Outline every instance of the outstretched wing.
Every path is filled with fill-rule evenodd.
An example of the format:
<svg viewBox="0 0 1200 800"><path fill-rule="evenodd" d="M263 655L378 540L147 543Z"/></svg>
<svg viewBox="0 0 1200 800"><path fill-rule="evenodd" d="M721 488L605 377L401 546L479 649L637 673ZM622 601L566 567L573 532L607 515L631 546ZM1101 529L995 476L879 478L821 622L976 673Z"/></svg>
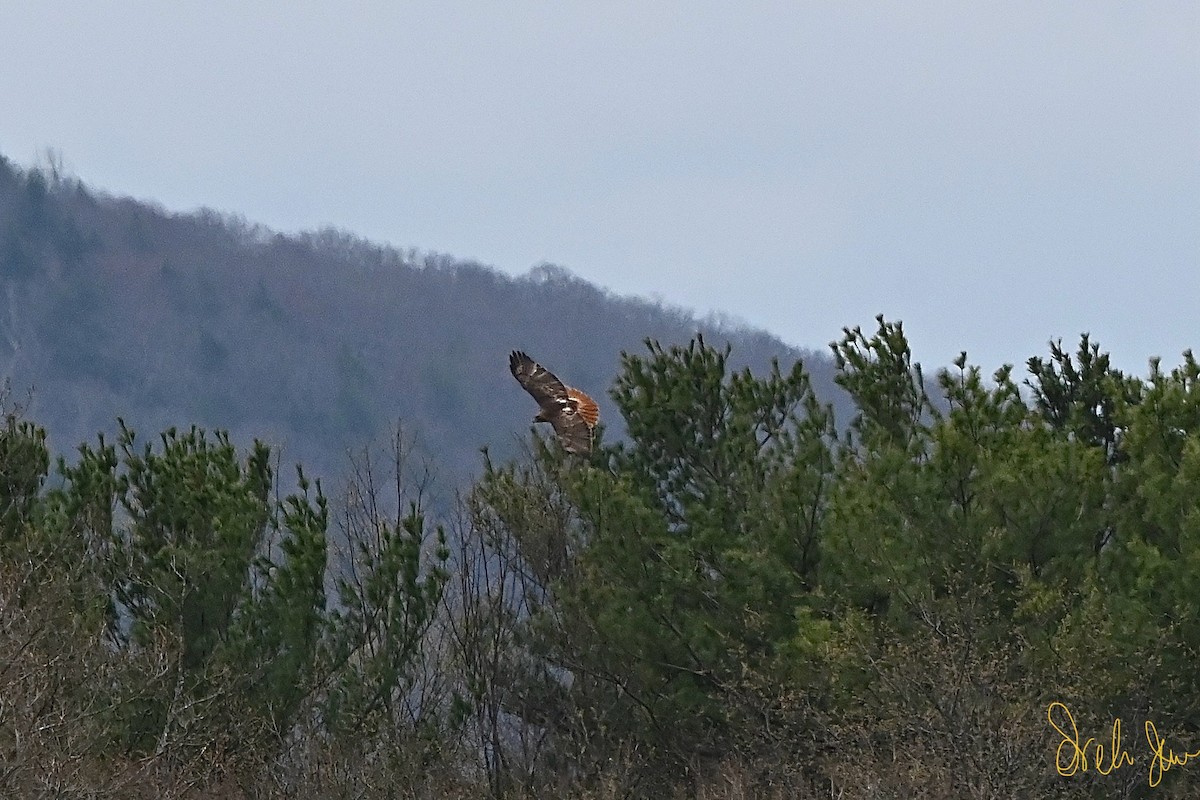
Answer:
<svg viewBox="0 0 1200 800"><path fill-rule="evenodd" d="M585 455L590 453L592 445L592 427L586 423L578 413L572 411L559 413L549 419L563 449L569 453Z"/></svg>
<svg viewBox="0 0 1200 800"><path fill-rule="evenodd" d="M524 351L513 351L510 356L510 370L521 385L536 401L547 418L569 399L567 389L557 377L535 362Z"/></svg>
<svg viewBox="0 0 1200 800"><path fill-rule="evenodd" d="M592 443L592 430L599 418L599 407L589 396L578 390L565 386L557 377L535 362L522 351L513 351L510 357L510 369L515 378L538 403L541 411L535 421L545 421L551 424L564 450L571 453L586 454L590 452Z"/></svg>

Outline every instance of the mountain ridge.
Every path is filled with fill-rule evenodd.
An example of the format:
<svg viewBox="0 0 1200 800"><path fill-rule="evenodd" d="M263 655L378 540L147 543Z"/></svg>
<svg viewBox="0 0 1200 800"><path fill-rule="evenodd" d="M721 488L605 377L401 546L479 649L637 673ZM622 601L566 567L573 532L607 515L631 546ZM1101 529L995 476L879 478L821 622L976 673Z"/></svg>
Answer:
<svg viewBox="0 0 1200 800"><path fill-rule="evenodd" d="M0 155L0 368L18 399L32 389L30 416L48 428L58 453L115 429L118 416L149 435L170 426L195 425L229 430L239 442L256 436L284 448L284 458L332 475L344 468L344 451L378 439L398 421L418 436L426 453L455 482L476 471L482 446L501 458L514 454L532 416L527 399L508 374L505 358L511 349L523 349L604 404L622 351L642 352L647 338L667 344L685 342L697 333L731 345L733 366L764 370L775 357L785 366L803 358L821 398L835 403L841 419L848 408L833 381L832 359L820 353L790 347L770 334L713 314L701 320L685 309L615 294L552 264L540 264L517 278L476 262L373 243L336 228L288 235L211 209L174 213L152 202L112 196L52 171L19 168ZM610 436L622 434L612 411L605 415Z"/></svg>

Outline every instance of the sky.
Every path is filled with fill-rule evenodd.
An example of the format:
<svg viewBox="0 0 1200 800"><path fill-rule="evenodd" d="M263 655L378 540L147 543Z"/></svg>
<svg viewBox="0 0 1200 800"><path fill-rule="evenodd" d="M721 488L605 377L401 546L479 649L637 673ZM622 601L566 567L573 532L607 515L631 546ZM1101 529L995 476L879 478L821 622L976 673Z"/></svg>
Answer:
<svg viewBox="0 0 1200 800"><path fill-rule="evenodd" d="M99 190L155 201L171 210L218 209L287 232L335 226L378 242L471 259L515 275L549 261L610 290L737 318L797 346L823 350L847 325L873 329L875 314L902 320L918 361L945 366L963 350L986 371L1047 353L1051 338L1074 344L1085 330L1125 369L1141 375L1154 354L1169 368L1200 336L1200 2L977 3L633 2L60 2L0 3L0 154L25 167L45 161L49 149L68 171Z"/></svg>

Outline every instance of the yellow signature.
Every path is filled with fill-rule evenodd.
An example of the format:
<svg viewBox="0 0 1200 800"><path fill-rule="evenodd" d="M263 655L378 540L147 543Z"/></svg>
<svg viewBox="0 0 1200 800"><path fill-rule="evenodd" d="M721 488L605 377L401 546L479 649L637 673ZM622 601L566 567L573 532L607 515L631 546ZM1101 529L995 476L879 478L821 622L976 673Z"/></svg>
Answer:
<svg viewBox="0 0 1200 800"><path fill-rule="evenodd" d="M1059 775L1066 777L1092 770L1103 775L1108 775L1122 767L1134 765L1135 759L1122 743L1122 724L1120 718L1114 720L1107 746L1091 736L1081 743L1079 730L1069 709L1064 703L1055 701L1049 704L1047 711L1048 722L1061 737L1055 753L1055 765ZM1147 720L1144 725L1146 740L1150 748L1150 763L1148 769L1148 782L1151 787L1159 786L1164 774L1174 767L1186 765L1189 760L1200 757L1200 751L1177 753L1167 746L1167 742L1158 732L1153 722Z"/></svg>

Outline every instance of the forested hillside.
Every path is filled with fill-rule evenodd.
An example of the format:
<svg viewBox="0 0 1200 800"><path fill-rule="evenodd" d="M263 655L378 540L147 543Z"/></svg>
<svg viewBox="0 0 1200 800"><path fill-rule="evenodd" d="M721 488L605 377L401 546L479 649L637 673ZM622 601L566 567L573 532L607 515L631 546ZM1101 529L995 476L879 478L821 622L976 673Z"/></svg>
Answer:
<svg viewBox="0 0 1200 800"><path fill-rule="evenodd" d="M644 351L643 339L684 343L698 331L733 343L736 362L764 369L775 356L786 364L804 356L823 397L845 402L834 387L828 355L797 352L762 332L696 320L689 313L640 300L616 297L554 266L543 266L516 280L480 265L377 246L337 231L285 236L215 212L175 213L134 200L109 197L49 170L21 170L0 157L0 374L9 378L17 398L33 390L31 410L51 431L53 450L67 450L103 431L114 434L118 414L135 426L150 429L196 424L229 429L240 442L259 436L285 448L285 461L302 461L323 475L343 473L346 449L382 437L400 419L452 486L480 468L479 448L510 456L533 415L531 404L506 371L508 350L521 348L603 402L624 351ZM619 418L609 435L622 434Z"/></svg>
<svg viewBox="0 0 1200 800"><path fill-rule="evenodd" d="M127 430L53 467L42 428L10 413L0 436L0 795L10 797L201 798L895 798L1196 798L1200 784L1200 373L1194 357L1140 380L1118 372L1093 342L1030 359L1023 378L1004 370L988 380L964 359L936 378L946 405L932 403L900 325L881 320L874 333L851 329L836 346L837 379L862 409L841 437L801 365L758 373L731 370L727 352L698 341L624 357L612 397L629 435L580 459L541 439L514 461L489 463L442 528L423 515L421 488L397 460L359 458L347 491L330 500L307 479L273 475L267 447L235 448L223 435L191 429L156 433Z"/></svg>
<svg viewBox="0 0 1200 800"><path fill-rule="evenodd" d="M927 375L913 359L902 325L879 316L875 330L847 327L827 358L792 352L766 335L698 323L685 313L611 295L550 266L517 280L476 265L381 248L337 232L285 237L214 213L174 214L0 161L0 357L12 383L0 399L0 796L119 798L886 798L1197 797L1200 781L1200 366L1189 350L1177 367L1127 376L1088 338L987 375L966 359ZM534 403L507 374L508 349L523 348L603 401L608 434L586 458L527 433ZM422 458L463 491L433 502Z"/></svg>

